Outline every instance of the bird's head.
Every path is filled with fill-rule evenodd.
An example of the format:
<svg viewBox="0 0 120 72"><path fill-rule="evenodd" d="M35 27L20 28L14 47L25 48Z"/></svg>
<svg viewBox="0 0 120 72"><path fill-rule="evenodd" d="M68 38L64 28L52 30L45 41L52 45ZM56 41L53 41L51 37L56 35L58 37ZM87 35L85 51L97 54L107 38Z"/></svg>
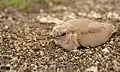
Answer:
<svg viewBox="0 0 120 72"><path fill-rule="evenodd" d="M70 49L74 50L72 49L77 49L79 45L77 41L77 34L76 33L72 31L72 27L69 25L65 25L64 23L63 25L59 25L54 27L52 31L52 36L53 34L55 44L60 45L64 48L67 49L72 50Z"/></svg>

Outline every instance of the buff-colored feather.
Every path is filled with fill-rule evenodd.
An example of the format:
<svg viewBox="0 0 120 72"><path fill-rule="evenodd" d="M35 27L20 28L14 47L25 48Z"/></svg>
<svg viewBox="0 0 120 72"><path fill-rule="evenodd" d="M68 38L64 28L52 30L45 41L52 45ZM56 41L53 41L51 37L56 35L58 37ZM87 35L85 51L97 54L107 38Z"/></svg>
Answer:
<svg viewBox="0 0 120 72"><path fill-rule="evenodd" d="M86 19L76 19L72 20L69 20L64 23L65 24L59 25L54 27L52 33L55 39L54 39L56 44L61 45L63 48L68 49L77 49L77 47L79 47L81 45L86 47L89 46L93 47L96 46L100 45L108 40L114 32L115 30L115 26L111 24L107 23L102 23Z"/></svg>

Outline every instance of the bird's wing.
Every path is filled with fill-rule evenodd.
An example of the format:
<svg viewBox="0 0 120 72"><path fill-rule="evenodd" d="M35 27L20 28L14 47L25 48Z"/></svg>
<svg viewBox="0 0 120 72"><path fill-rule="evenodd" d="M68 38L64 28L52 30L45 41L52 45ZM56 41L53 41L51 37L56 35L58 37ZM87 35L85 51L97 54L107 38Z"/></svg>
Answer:
<svg viewBox="0 0 120 72"><path fill-rule="evenodd" d="M114 30L114 26L111 24L104 23L103 25L103 23L93 22L94 23L89 23L88 28L87 28L83 30L81 29L80 31L79 29L78 36L79 34L78 39L81 45L86 46L92 46L93 47L101 44L108 40L111 35L112 35Z"/></svg>

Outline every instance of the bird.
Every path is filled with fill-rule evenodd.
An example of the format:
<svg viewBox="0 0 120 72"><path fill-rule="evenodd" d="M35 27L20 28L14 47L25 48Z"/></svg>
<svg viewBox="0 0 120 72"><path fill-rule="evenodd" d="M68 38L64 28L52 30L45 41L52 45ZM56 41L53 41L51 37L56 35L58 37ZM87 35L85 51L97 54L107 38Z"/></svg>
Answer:
<svg viewBox="0 0 120 72"><path fill-rule="evenodd" d="M99 22L97 21L84 18L80 18L82 19L73 19L65 21L63 24L57 25L53 27L52 31L52 35L54 39L55 44L58 45L59 45L64 48L70 50L75 50L79 47L81 46L82 48L82 46L85 47L95 47L101 45L107 41L112 35L116 30L114 25L106 22Z"/></svg>

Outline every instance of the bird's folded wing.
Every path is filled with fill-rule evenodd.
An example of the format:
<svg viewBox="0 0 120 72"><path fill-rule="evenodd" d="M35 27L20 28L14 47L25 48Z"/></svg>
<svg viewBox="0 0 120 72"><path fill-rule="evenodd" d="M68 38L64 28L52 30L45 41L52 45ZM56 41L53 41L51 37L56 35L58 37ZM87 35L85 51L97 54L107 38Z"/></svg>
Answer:
<svg viewBox="0 0 120 72"><path fill-rule="evenodd" d="M114 26L112 24L108 24L96 23L93 23L89 24L88 28L84 30L80 30L78 39L79 39L80 44L84 46L92 46L93 47L101 44L108 40L111 35L112 35L114 30Z"/></svg>

